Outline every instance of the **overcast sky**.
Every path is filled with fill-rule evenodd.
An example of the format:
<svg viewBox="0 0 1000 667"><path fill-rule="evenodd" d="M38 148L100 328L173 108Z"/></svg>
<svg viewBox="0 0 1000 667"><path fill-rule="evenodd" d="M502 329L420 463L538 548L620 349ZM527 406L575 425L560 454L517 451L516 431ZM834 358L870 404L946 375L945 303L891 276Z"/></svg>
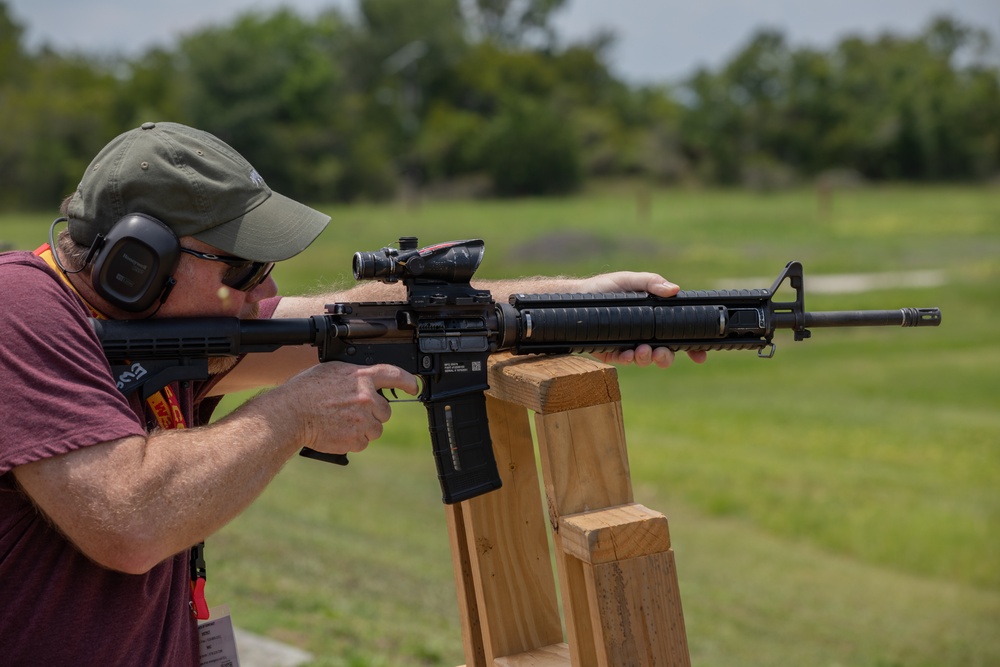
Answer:
<svg viewBox="0 0 1000 667"><path fill-rule="evenodd" d="M569 0L568 7L557 15L556 26L565 41L584 38L603 28L610 28L620 37L611 59L617 73L635 82L672 82L691 74L698 65L717 67L742 46L756 29L767 26L780 29L794 46L808 45L825 48L850 33L871 37L887 30L909 36L917 34L934 16L945 13L964 22L987 28L996 42L1000 42L1000 0L839 0L832 2L809 0ZM355 7L355 0L130 0L6 0L12 14L27 30L26 39L32 47L44 42L87 51L118 51L133 55L154 44L170 46L179 35L209 24L227 24L239 13L252 9L272 10L283 5L294 7L304 16L309 16L333 4L348 9ZM994 44L994 56L1000 52L1000 44Z"/></svg>

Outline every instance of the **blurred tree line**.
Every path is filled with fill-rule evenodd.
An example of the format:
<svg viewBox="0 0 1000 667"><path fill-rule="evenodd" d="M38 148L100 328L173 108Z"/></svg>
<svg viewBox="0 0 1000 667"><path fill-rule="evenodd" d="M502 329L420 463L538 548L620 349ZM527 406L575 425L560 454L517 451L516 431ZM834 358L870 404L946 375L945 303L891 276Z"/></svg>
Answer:
<svg viewBox="0 0 1000 667"><path fill-rule="evenodd" d="M308 19L288 9L242 14L230 24L206 28L134 57L65 52L56 44L29 51L22 41L23 29L0 2L0 203L4 207L51 207L73 190L89 159L112 137L147 120L174 120L209 130L237 147L281 193L312 201L390 198L407 182L426 189L502 196L569 192L594 177L632 177L654 181L779 187L836 170L866 179L967 180L991 178L1000 170L1000 68L986 57L992 48L989 34L942 16L915 37L846 38L827 51L791 47L779 31L760 30L719 70L701 69L679 85L632 86L614 76L607 63L614 36L602 33L583 43L562 44L550 20L567 0L361 0L351 15L332 7Z"/></svg>

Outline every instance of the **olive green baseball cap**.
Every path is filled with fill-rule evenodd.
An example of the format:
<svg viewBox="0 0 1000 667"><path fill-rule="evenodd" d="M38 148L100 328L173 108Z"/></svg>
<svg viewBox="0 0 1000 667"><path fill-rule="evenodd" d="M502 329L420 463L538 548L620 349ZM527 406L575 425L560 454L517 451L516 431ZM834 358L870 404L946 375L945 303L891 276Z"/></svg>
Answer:
<svg viewBox="0 0 1000 667"><path fill-rule="evenodd" d="M319 235L330 221L329 216L271 190L254 167L228 144L206 132L172 122L148 122L113 139L92 161L68 204L68 229L73 240L80 244L91 246L97 234L105 235L118 220L130 213L144 213L165 223L178 237L192 236L217 248L224 253L255 261L267 262L284 260L301 252Z"/></svg>

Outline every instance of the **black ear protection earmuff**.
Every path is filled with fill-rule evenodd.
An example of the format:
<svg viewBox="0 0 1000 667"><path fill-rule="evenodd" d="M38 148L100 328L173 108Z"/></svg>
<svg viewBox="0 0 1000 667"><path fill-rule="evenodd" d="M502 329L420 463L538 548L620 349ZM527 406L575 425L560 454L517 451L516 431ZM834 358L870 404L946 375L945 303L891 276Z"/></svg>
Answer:
<svg viewBox="0 0 1000 667"><path fill-rule="evenodd" d="M92 262L92 283L96 292L114 306L129 312L143 312L158 301L163 304L175 284L172 276L180 257L180 244L174 232L161 221L142 213L130 213L117 221L106 235L97 234L83 265Z"/></svg>
<svg viewBox="0 0 1000 667"><path fill-rule="evenodd" d="M92 279L95 290L110 303L129 312L142 312L154 304L157 300L164 301L175 283L172 276L180 257L180 243L172 230L159 220L142 213L131 213L122 218L112 227L104 238L94 241L102 243L93 259Z"/></svg>

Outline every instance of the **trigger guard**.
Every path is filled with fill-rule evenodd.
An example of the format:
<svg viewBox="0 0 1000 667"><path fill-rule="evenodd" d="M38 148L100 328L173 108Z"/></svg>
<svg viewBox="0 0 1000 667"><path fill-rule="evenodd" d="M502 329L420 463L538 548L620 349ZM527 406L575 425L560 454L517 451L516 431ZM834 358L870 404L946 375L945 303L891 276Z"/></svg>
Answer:
<svg viewBox="0 0 1000 667"><path fill-rule="evenodd" d="M416 397L414 398L401 398L399 397L395 388L389 388L389 391L391 398L385 394L385 389L381 388L376 391L379 395L390 403L399 402L422 402L426 400L425 391L426 393L426 384L420 376L417 376L420 388Z"/></svg>

